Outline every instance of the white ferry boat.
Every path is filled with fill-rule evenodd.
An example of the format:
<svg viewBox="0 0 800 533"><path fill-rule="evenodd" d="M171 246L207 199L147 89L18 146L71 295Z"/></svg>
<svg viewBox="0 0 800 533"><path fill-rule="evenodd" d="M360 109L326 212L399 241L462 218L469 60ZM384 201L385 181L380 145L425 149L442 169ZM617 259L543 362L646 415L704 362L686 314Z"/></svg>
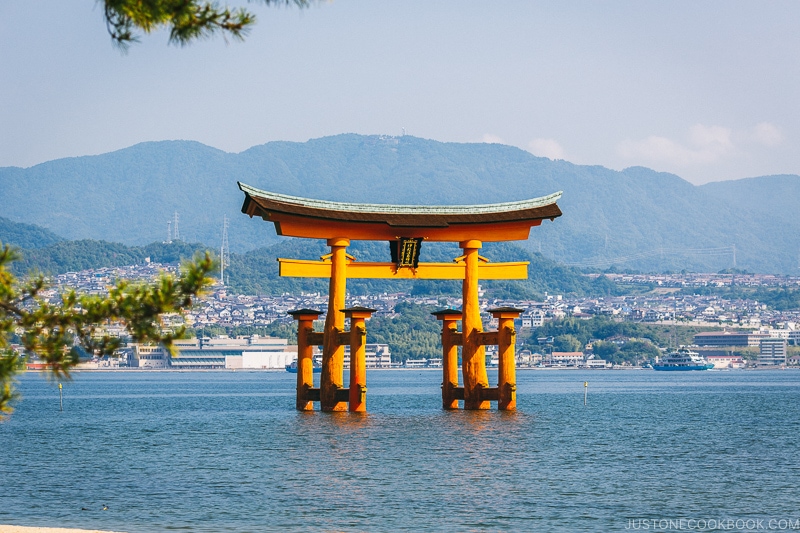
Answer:
<svg viewBox="0 0 800 533"><path fill-rule="evenodd" d="M670 353L658 363L653 365L653 370L664 371L677 371L700 370L707 370L715 367L713 364L709 363L701 356L696 352L692 351L686 347L682 347L675 351Z"/></svg>

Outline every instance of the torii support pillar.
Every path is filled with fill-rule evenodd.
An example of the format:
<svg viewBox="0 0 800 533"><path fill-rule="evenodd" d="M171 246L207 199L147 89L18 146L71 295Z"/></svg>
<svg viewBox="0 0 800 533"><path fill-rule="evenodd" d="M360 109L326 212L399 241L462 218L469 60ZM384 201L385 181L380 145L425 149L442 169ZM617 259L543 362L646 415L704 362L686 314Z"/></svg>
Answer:
<svg viewBox="0 0 800 533"><path fill-rule="evenodd" d="M298 323L297 346L298 346L296 408L300 411L313 411L313 401L319 401L319 389L313 389L313 323L322 312L306 308L288 312Z"/></svg>
<svg viewBox="0 0 800 533"><path fill-rule="evenodd" d="M497 339L498 349L498 410L516 410L516 385L515 362L515 353L516 331L514 325L514 321L524 310L508 307L502 307L488 310L498 321Z"/></svg>
<svg viewBox="0 0 800 533"><path fill-rule="evenodd" d="M350 242L348 238L334 238L326 240L331 249L331 268L328 309L324 329L324 337L322 369L320 387L320 406L322 411L345 411L347 408L343 390L344 345L339 342L339 334L344 332L345 315L342 311L345 307L346 279L347 258L346 249Z"/></svg>
<svg viewBox="0 0 800 533"><path fill-rule="evenodd" d="M463 388L458 388L458 345L462 344L461 334L457 330L457 322L462 320L462 312L454 309L447 309L432 313L438 320L442 321L443 371L442 394L442 407L447 410L458 409L458 400L463 398Z"/></svg>
<svg viewBox="0 0 800 533"><path fill-rule="evenodd" d="M481 241L475 239L460 242L460 246L464 252L465 274L462 285L462 307L463 311L462 324L463 345L462 350L462 371L464 387L464 409L469 410L490 409L491 405L488 399L484 399L482 391L489 388L485 357L485 348L481 342L480 335L483 331L480 313L478 290L478 264L479 256L478 251L482 246Z"/></svg>
<svg viewBox="0 0 800 533"><path fill-rule="evenodd" d="M365 321L376 310L364 307L353 307L342 310L346 318L350 319L350 372L349 395L349 412L366 412L366 330Z"/></svg>

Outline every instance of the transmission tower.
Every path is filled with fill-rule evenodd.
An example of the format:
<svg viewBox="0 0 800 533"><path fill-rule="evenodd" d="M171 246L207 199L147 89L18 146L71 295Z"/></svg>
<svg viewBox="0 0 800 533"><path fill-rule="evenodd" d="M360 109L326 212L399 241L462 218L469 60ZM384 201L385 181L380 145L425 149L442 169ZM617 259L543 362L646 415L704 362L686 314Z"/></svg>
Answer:
<svg viewBox="0 0 800 533"><path fill-rule="evenodd" d="M225 285L225 281L224 272L226 265L229 265L229 256L228 231L228 221L226 215L223 218L223 228L221 249L220 256L220 280L223 286Z"/></svg>
<svg viewBox="0 0 800 533"><path fill-rule="evenodd" d="M167 238L165 242L166 244L170 244L172 241L172 234L171 229L172 221L168 221L167 224Z"/></svg>
<svg viewBox="0 0 800 533"><path fill-rule="evenodd" d="M172 238L175 240L180 240L179 225L179 215L177 211L175 211L174 214L173 221L173 225Z"/></svg>

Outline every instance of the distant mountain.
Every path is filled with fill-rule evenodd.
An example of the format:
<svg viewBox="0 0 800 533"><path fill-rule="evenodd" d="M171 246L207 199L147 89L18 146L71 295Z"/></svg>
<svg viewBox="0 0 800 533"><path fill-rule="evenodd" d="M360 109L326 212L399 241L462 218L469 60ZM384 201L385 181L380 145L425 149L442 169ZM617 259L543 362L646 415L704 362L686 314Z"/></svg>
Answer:
<svg viewBox="0 0 800 533"><path fill-rule="evenodd" d="M38 248L47 246L63 240L64 239L51 231L36 225L14 222L6 218L0 217L0 243L13 245L19 248Z"/></svg>
<svg viewBox="0 0 800 533"><path fill-rule="evenodd" d="M195 142L171 142L145 143L103 155L61 159L45 163L26 169L0 167L0 187L5 193L0 199L0 213L13 220L34 223L55 231L69 239L91 239L142 245L150 242L167 240L168 221L172 221L175 212L179 212L179 232L182 240L206 242L218 246L222 237L223 215L231 219L231 235L241 248L250 248L274 241L274 231L246 223L246 217L239 212L242 198L236 186L235 156Z"/></svg>
<svg viewBox="0 0 800 533"><path fill-rule="evenodd" d="M792 216L792 200L798 198L800 176L778 176L694 186L678 177L639 167L618 171L539 158L519 149L503 145L443 143L411 137L366 136L345 134L300 143L271 142L234 155L189 141L146 143L108 154L57 160L26 169L0 167L0 213L12 220L40 224L70 239L87 238L142 244L167 238L167 222L179 211L181 239L219 246L223 215L230 219L229 237L233 250L246 251L277 242L272 225L239 212L243 197L235 181L277 192L338 201L422 204L469 204L525 199L564 190L560 204L565 216L533 229L527 247L557 261L601 269L610 267L649 270L717 270L728 268L735 266L753 271L797 273L800 248L800 217Z"/></svg>
<svg viewBox="0 0 800 533"><path fill-rule="evenodd" d="M698 188L712 199L733 209L735 220L726 230L731 234L730 241L736 244L738 267L765 272L782 272L796 275L800 274L800 214L797 209L800 198L800 177L796 175L776 175L704 184ZM752 257L753 251L763 255L758 258Z"/></svg>

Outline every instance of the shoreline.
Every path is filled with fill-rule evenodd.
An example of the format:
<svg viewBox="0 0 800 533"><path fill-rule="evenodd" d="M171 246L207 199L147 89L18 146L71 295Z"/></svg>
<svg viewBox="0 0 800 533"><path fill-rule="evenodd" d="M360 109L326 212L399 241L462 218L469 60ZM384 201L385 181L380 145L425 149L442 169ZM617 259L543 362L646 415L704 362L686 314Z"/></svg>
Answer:
<svg viewBox="0 0 800 533"><path fill-rule="evenodd" d="M102 530L92 529L59 528L51 527L20 526L0 524L0 533L124 533L122 532L118 532Z"/></svg>
<svg viewBox="0 0 800 533"><path fill-rule="evenodd" d="M138 373L156 373L160 374L167 373L232 373L286 373L285 369L155 369L119 368L120 369L101 368L97 369L71 369L70 374L90 373ZM543 371L547 372L558 371L589 371L593 372L644 371L655 371L651 368L647 368L631 366L631 367L597 368L571 367L516 367L516 371ZM730 369L712 369L708 371L737 371L754 372L779 370L784 371L800 370L799 366L786 366L784 367L753 367ZM372 368L368 367L366 371L442 371L442 367L414 367L408 368L404 367L386 368L382 367ZM42 369L27 369L23 373L44 374L49 371ZM496 370L498 367L487 367L487 370ZM5 533L1 529L0 533ZM345 371L349 368L345 367Z"/></svg>

